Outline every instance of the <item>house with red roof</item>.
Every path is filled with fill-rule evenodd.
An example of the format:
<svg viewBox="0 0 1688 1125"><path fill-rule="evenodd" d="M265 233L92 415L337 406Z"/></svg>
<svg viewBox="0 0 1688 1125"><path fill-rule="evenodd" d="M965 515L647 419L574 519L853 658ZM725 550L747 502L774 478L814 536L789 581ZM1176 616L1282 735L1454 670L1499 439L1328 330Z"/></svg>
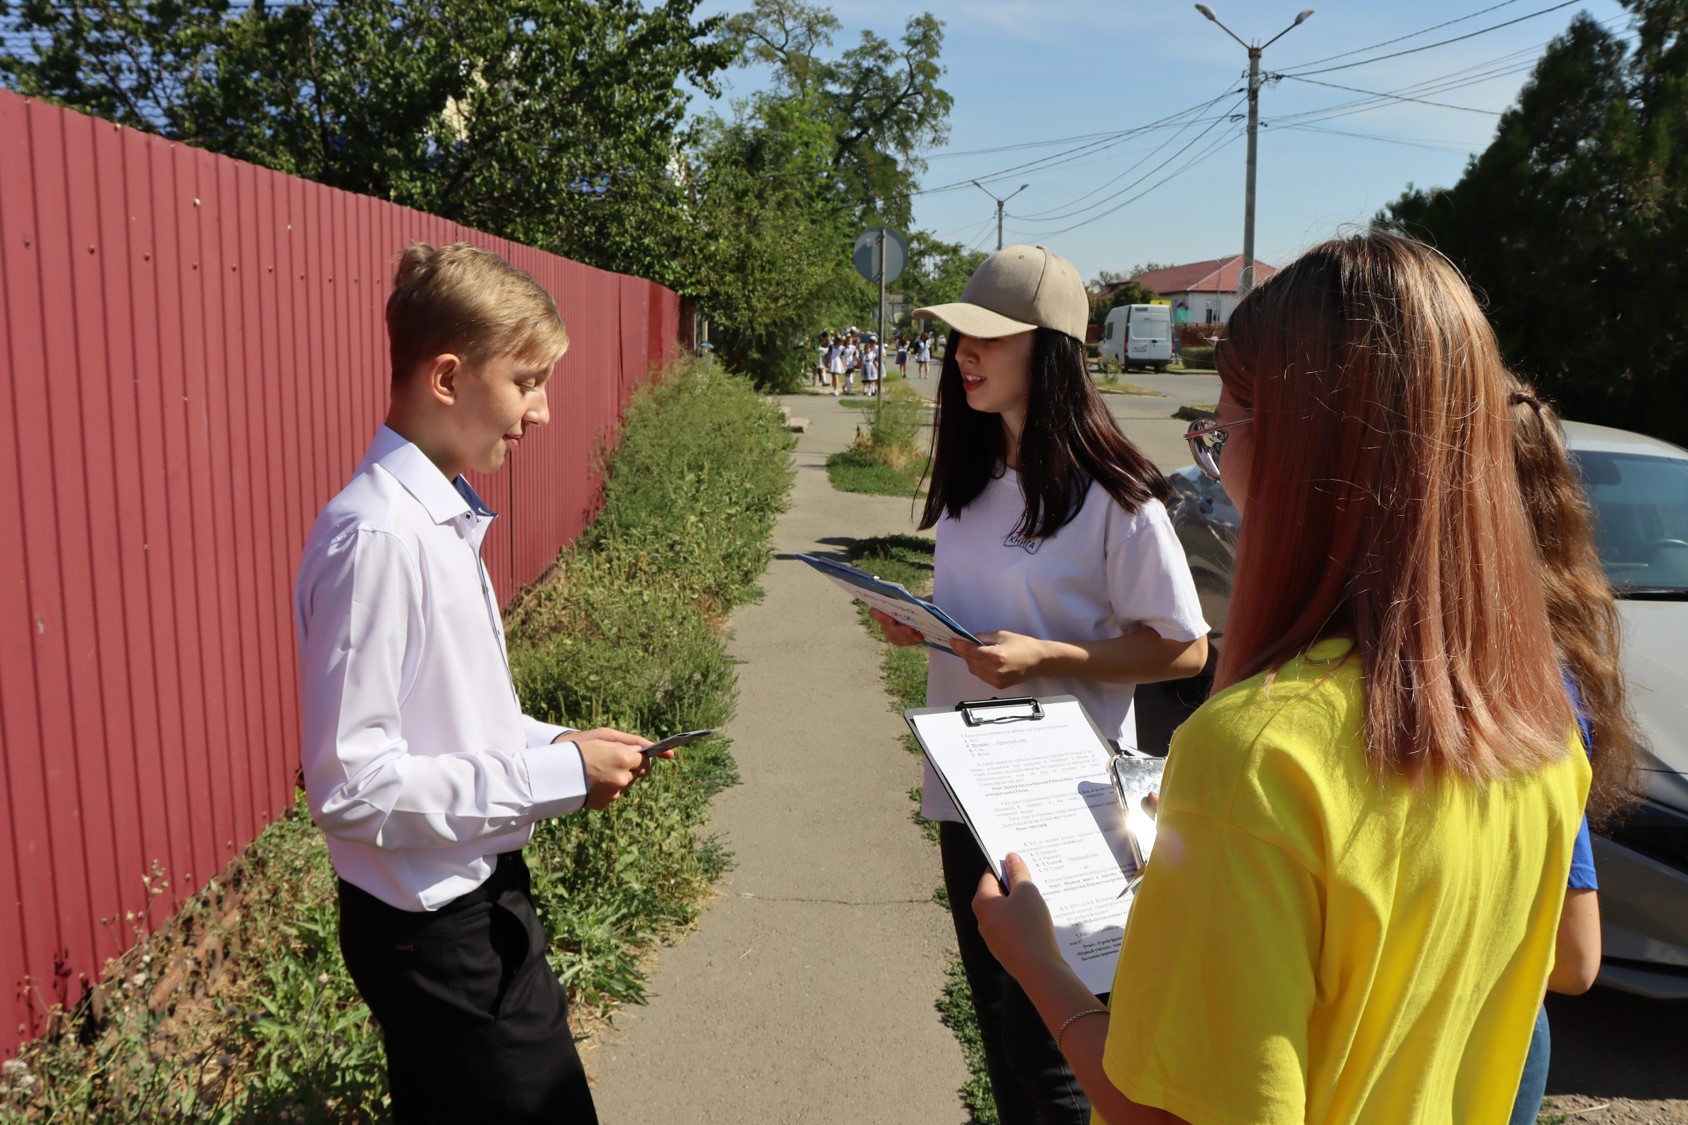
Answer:
<svg viewBox="0 0 1688 1125"><path fill-rule="evenodd" d="M1173 305L1175 323L1218 324L1227 320L1238 301L1238 280L1241 272L1242 258L1240 254L1231 257L1198 262L1147 271L1129 279L1153 291ZM1255 281L1257 285L1274 274L1277 268L1257 259L1255 263ZM1102 298L1112 294L1105 287Z"/></svg>

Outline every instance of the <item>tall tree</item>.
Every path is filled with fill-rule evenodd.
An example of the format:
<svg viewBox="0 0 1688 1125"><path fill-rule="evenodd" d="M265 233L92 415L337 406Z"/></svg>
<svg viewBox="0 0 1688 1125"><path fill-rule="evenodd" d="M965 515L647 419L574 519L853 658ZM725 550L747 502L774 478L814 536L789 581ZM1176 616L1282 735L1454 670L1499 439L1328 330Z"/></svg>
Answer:
<svg viewBox="0 0 1688 1125"><path fill-rule="evenodd" d="M711 321L713 339L727 363L769 389L792 389L813 363L811 342L824 327L840 325L867 300L867 284L854 272L848 256L855 222L837 192L827 189L834 138L807 95L759 96L737 106L733 120L709 119L689 173L698 195L693 217L700 234L702 262L693 290Z"/></svg>
<svg viewBox="0 0 1688 1125"><path fill-rule="evenodd" d="M911 309L958 300L972 274L987 256L984 252L970 250L962 244L941 241L928 232L916 230L908 237L909 259L904 274L895 284L904 293L905 302Z"/></svg>
<svg viewBox="0 0 1688 1125"><path fill-rule="evenodd" d="M1458 262L1483 294L1507 357L1573 417L1645 430L1688 442L1688 400L1679 390L1688 375L1688 273L1679 248L1688 244L1688 0L1626 0L1636 22L1633 49L1584 14L1550 45L1514 106L1503 115L1493 141L1451 189L1409 189L1376 217L1377 224L1426 238Z"/></svg>
<svg viewBox="0 0 1688 1125"><path fill-rule="evenodd" d="M946 140L952 97L937 84L942 76L942 23L928 12L908 17L897 43L865 30L858 44L834 58L823 57L841 25L828 9L798 0L755 0L753 10L731 18L727 27L748 58L773 67L779 92L810 99L832 130L834 146L829 165L862 223L883 222L906 230L912 219L910 196L925 165L921 154Z"/></svg>
<svg viewBox="0 0 1688 1125"><path fill-rule="evenodd" d="M2 26L33 38L35 49L0 55L0 77L18 90L219 152L352 191L375 195L598 265L677 283L686 281L686 199L672 171L688 136L682 78L711 93L716 75L733 61L734 47L717 37L720 19L693 20L699 0L513 0L494 6L475 0L302 0L298 3L233 5L227 0L0 0Z"/></svg>
<svg viewBox="0 0 1688 1125"><path fill-rule="evenodd" d="M1091 314L1090 319L1092 323L1101 323L1105 321L1109 312L1118 307L1150 303L1159 298L1158 293L1134 281L1123 281L1104 299L1100 292L1091 294Z"/></svg>

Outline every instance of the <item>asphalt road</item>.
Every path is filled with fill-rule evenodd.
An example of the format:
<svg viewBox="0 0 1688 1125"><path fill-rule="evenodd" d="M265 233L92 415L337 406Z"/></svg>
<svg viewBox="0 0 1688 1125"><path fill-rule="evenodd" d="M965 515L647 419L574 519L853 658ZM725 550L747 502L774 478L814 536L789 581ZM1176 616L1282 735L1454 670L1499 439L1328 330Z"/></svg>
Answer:
<svg viewBox="0 0 1688 1125"><path fill-rule="evenodd" d="M1220 382L1216 374L1156 374L1145 372L1132 372L1122 376L1120 381L1159 393L1155 395L1112 393L1105 382L1098 382L1110 410L1125 432L1163 472L1190 465L1192 460L1183 436L1188 423L1171 416L1182 405L1214 406L1219 396Z"/></svg>

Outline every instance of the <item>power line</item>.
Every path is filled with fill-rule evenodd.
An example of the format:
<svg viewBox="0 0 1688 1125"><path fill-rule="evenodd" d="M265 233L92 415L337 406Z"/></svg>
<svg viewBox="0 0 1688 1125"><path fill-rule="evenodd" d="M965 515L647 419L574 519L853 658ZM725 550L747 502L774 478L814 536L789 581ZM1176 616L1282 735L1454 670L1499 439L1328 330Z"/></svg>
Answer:
<svg viewBox="0 0 1688 1125"><path fill-rule="evenodd" d="M1163 168L1180 157L1218 125L1231 119L1231 114L1227 113L1210 120L1208 126L1199 133L1180 149L1170 155L1164 160L1113 193L1083 207L1073 207L1078 203L1127 175L1147 160L1141 161L1116 177L1078 198L1049 211L1031 215L1017 216L1021 221L1042 222L1057 222L1074 217L1114 199L1137 186ZM1169 140L1156 148L1155 153L1171 144L1179 134L1175 134Z"/></svg>
<svg viewBox="0 0 1688 1125"><path fill-rule="evenodd" d="M1071 232L1111 215L1143 198L1168 182L1211 157L1244 135L1244 130L1239 130L1219 138L1205 150L1149 187L1109 208L1080 222L1058 230L1037 233L1037 237L1051 237Z"/></svg>
<svg viewBox="0 0 1688 1125"><path fill-rule="evenodd" d="M1209 129L1198 135L1197 140L1220 121L1228 120L1231 116L1231 110L1235 108L1235 102L1216 118L1194 118L1184 124L1168 138L1150 150L1146 156L1084 194L1043 212L1019 216L1023 221L1058 221L1072 214L1082 213L1083 209L1069 212L1069 209L1123 179L1162 150L1174 143L1184 132L1194 125L1204 121L1210 121ZM1121 192L1129 190L1164 164L1147 172L1143 176L1122 188ZM1203 108L1210 108L1232 91L1228 90L1220 94ZM1175 155L1169 159L1177 159Z"/></svg>
<svg viewBox="0 0 1688 1125"><path fill-rule="evenodd" d="M1081 154L1122 142L1127 138L1169 126L1181 118L1198 113L1218 98L1182 109L1151 122L1100 136L1106 139L1090 142L1047 157L931 188L924 188L910 193L911 196L934 194L964 188L974 180L988 181L1016 174L1046 170Z"/></svg>
<svg viewBox="0 0 1688 1125"><path fill-rule="evenodd" d="M1300 131L1324 134L1389 143L1432 151L1452 153L1465 153L1471 151L1472 146L1428 141L1412 138L1395 137L1386 135L1355 132L1328 128L1312 124L1291 123L1278 125L1279 130Z"/></svg>
<svg viewBox="0 0 1688 1125"><path fill-rule="evenodd" d="M1503 0L1501 2L1468 14L1408 34L1360 48L1296 64L1291 64L1290 69L1315 66L1322 63L1363 53L1401 42L1472 19L1517 2L1519 0Z"/></svg>
<svg viewBox="0 0 1688 1125"><path fill-rule="evenodd" d="M1499 116L1501 111L1493 111L1397 94L1379 92L1341 85L1285 74L1272 77L1287 78L1309 84L1397 101L1408 102L1493 116Z"/></svg>
<svg viewBox="0 0 1688 1125"><path fill-rule="evenodd" d="M1081 141L1112 138L1118 135L1117 131L1086 134L1040 141L1033 141L969 150L944 150L927 154L925 159L930 160L977 155L987 155L1002 152L1044 147Z"/></svg>
<svg viewBox="0 0 1688 1125"><path fill-rule="evenodd" d="M1548 40L1469 65L1431 78L1421 80L1377 95L1275 117L1273 122L1281 126L1291 122L1308 122L1333 119L1383 107L1400 96L1418 96L1444 93L1481 84L1497 78L1528 72L1537 65L1541 53L1553 40ZM1614 17L1600 23L1608 28L1622 17ZM1312 79L1299 79L1308 83Z"/></svg>
<svg viewBox="0 0 1688 1125"><path fill-rule="evenodd" d="M1583 2L1583 0L1562 0L1562 2L1540 10L1459 36L1437 42L1322 69L1301 71L1292 76L1327 73L1352 68L1437 48L1478 36Z"/></svg>

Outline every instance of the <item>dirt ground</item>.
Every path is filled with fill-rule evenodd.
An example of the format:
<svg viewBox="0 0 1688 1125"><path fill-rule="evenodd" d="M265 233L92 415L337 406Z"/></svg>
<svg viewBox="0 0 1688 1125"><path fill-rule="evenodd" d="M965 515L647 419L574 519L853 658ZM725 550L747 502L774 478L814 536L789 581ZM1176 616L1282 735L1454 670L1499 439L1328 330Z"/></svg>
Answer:
<svg viewBox="0 0 1688 1125"><path fill-rule="evenodd" d="M1563 1120L1565 1125L1688 1125L1688 1002L1653 1001L1598 987L1582 997L1549 996L1547 1004L1552 1032L1552 1060L1547 1090L1550 1105L1542 1116L1544 1122Z"/></svg>

